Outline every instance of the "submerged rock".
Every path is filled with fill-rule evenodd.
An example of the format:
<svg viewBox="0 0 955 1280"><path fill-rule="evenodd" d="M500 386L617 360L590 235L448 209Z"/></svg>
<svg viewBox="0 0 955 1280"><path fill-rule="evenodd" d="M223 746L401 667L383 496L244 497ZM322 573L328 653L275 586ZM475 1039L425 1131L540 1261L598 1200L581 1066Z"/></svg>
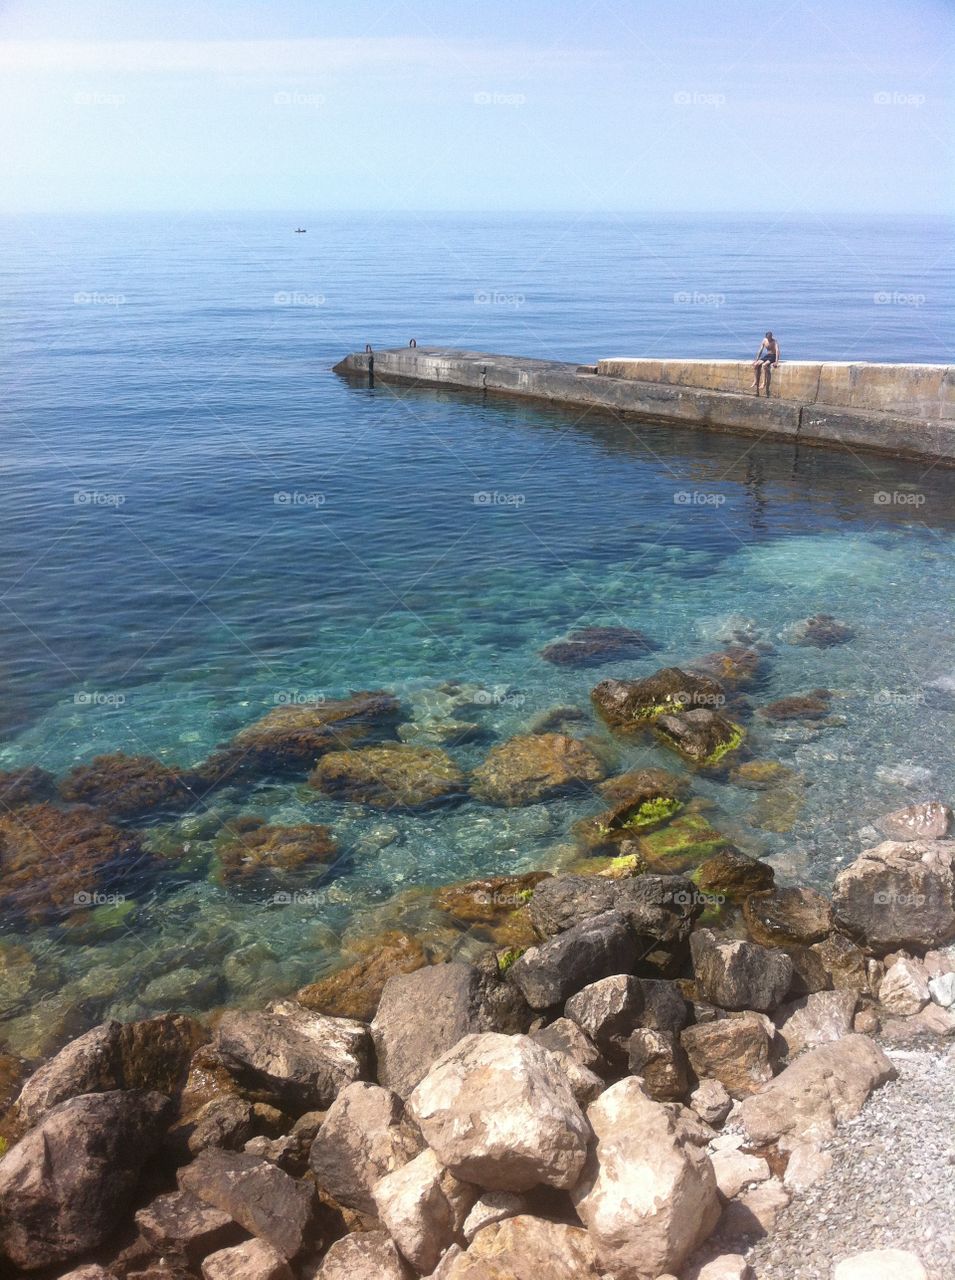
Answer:
<svg viewBox="0 0 955 1280"><path fill-rule="evenodd" d="M306 872L312 884L316 870L333 859L339 850L330 828L314 824L286 826L268 824L260 817L249 815L237 818L226 824L217 843L218 879L227 885L252 887L263 889L295 883Z"/></svg>
<svg viewBox="0 0 955 1280"><path fill-rule="evenodd" d="M183 809L196 802L204 788L194 774L148 756L132 756L118 752L98 756L89 762L75 766L59 783L59 794L68 802L89 804L119 818L131 818L159 809Z"/></svg>
<svg viewBox="0 0 955 1280"><path fill-rule="evenodd" d="M51 920L71 911L86 910L136 872L146 870L151 864L137 834L112 825L99 811L83 806L63 811L46 802L0 814L0 908L35 921Z"/></svg>
<svg viewBox="0 0 955 1280"><path fill-rule="evenodd" d="M676 751L685 759L698 766L713 767L742 745L745 735L743 728L709 707L699 707L676 714L667 713L657 716L654 723L655 732L662 742Z"/></svg>
<svg viewBox="0 0 955 1280"><path fill-rule="evenodd" d="M953 814L950 806L936 800L907 806L882 817L876 824L881 832L889 839L902 842L920 840L943 840L951 830Z"/></svg>
<svg viewBox="0 0 955 1280"><path fill-rule="evenodd" d="M928 948L941 945L955 937L955 841L916 840L903 842L888 841L865 851L836 877L833 889L833 912L836 922L851 935L861 940L875 953L884 954L896 949Z"/></svg>
<svg viewBox="0 0 955 1280"><path fill-rule="evenodd" d="M762 655L759 649L748 645L731 643L726 649L706 655L690 664L690 670L714 677L725 689L738 690L748 688L759 680Z"/></svg>
<svg viewBox="0 0 955 1280"><path fill-rule="evenodd" d="M824 939L832 929L832 914L829 900L816 890L806 887L777 887L748 897L743 903L743 916L749 933L754 941L769 947L799 944L807 945Z"/></svg>
<svg viewBox="0 0 955 1280"><path fill-rule="evenodd" d="M831 707L831 692L825 689L816 689L809 694L788 696L761 707L758 712L765 718L774 722L783 722L795 720L822 720L829 714Z"/></svg>
<svg viewBox="0 0 955 1280"><path fill-rule="evenodd" d="M596 815L582 820L575 829L583 845L591 850L602 849L612 852L621 842L655 830L670 821L683 810L689 787L688 780L662 769L652 767L635 769L608 779L596 788L609 806Z"/></svg>
<svg viewBox="0 0 955 1280"><path fill-rule="evenodd" d="M541 652L541 658L555 665L578 668L597 666L607 662L639 658L660 647L642 632L623 626L592 626L573 630L563 639L548 644Z"/></svg>
<svg viewBox="0 0 955 1280"><path fill-rule="evenodd" d="M532 804L551 799L600 781L607 775L606 764L584 743L565 734L521 734L493 748L486 759L472 774L471 792L477 799L504 807Z"/></svg>
<svg viewBox="0 0 955 1280"><path fill-rule="evenodd" d="M358 959L299 990L295 999L306 1009L332 1016L369 1021L373 1018L388 979L396 974L410 973L429 964L428 954L419 939L398 929L371 937L352 949L361 953Z"/></svg>
<svg viewBox="0 0 955 1280"><path fill-rule="evenodd" d="M463 795L465 788L464 774L451 757L440 748L387 743L376 746L342 751L331 751L322 756L309 778L310 785L333 797L384 809L401 808L413 809L422 808Z"/></svg>
<svg viewBox="0 0 955 1280"><path fill-rule="evenodd" d="M855 632L851 627L828 614L818 614L792 624L784 630L783 637L789 644L821 648L827 648L847 643L855 637Z"/></svg>
<svg viewBox="0 0 955 1280"><path fill-rule="evenodd" d="M15 809L26 804L33 804L51 798L54 788L54 776L35 764L11 770L0 770L0 811Z"/></svg>
<svg viewBox="0 0 955 1280"><path fill-rule="evenodd" d="M724 706L726 699L722 686L710 676L694 674L675 667L663 669L646 678L638 680L607 680L596 686L590 695L598 713L613 728L624 730L640 728L663 714L697 708L711 709Z"/></svg>

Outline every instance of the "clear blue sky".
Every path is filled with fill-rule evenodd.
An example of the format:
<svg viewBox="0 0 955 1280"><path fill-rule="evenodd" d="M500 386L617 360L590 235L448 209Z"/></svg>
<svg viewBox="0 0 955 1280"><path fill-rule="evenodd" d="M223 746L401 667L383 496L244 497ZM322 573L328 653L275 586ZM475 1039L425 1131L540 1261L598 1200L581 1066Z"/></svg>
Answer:
<svg viewBox="0 0 955 1280"><path fill-rule="evenodd" d="M846 0L835 4L747 0L320 0L0 0L0 112L4 177L0 205L5 210L331 209L500 210L762 210L950 212L955 208L952 133L954 0Z"/></svg>

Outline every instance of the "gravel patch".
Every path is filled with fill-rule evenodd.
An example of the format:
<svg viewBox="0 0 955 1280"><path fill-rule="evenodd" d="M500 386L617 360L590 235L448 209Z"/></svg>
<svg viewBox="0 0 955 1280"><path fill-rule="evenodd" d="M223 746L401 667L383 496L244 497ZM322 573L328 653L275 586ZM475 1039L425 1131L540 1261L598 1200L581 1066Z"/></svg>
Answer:
<svg viewBox="0 0 955 1280"><path fill-rule="evenodd" d="M900 1049L883 1046L899 1072L899 1078L875 1092L856 1119L844 1124L826 1147L835 1160L829 1173L810 1189L797 1195L780 1216L773 1234L754 1245L746 1254L758 1280L830 1280L833 1266L849 1255L869 1249L888 1248L908 1249L918 1255L932 1280L951 1280L955 1275L955 1049Z"/></svg>

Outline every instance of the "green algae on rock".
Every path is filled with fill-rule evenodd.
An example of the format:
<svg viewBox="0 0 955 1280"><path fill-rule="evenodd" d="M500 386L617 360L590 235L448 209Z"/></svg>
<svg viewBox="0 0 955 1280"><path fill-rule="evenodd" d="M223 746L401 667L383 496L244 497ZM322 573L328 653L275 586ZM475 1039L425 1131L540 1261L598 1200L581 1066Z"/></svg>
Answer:
<svg viewBox="0 0 955 1280"><path fill-rule="evenodd" d="M639 845L651 870L662 872L684 872L699 865L703 860L728 847L732 843L700 814L688 812L676 818L660 829L640 836Z"/></svg>
<svg viewBox="0 0 955 1280"><path fill-rule="evenodd" d="M698 707L688 711L658 717L653 727L659 739L666 745L677 751L681 756L699 767L711 768L719 764L729 754L739 749L746 736L742 727L707 707Z"/></svg>
<svg viewBox="0 0 955 1280"><path fill-rule="evenodd" d="M733 848L725 848L705 860L691 873L690 878L704 895L724 898L739 903L750 894L771 888L774 882L774 871L768 863L753 858Z"/></svg>
<svg viewBox="0 0 955 1280"><path fill-rule="evenodd" d="M330 751L321 758L309 777L309 785L337 799L350 801L384 809L418 809L462 797L466 790L465 775L452 758L440 748L394 743L383 744L351 750Z"/></svg>
<svg viewBox="0 0 955 1280"><path fill-rule="evenodd" d="M592 690L591 697L598 714L613 728L622 731L637 729L667 713L695 708L723 707L726 700L723 688L718 681L707 675L690 673L676 667L662 669L650 676L637 680L605 680Z"/></svg>

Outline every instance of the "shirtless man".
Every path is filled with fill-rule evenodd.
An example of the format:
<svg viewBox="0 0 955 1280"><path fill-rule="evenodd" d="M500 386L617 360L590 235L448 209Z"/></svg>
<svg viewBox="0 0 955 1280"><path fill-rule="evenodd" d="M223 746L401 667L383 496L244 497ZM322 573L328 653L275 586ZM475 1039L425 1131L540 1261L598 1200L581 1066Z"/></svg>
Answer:
<svg viewBox="0 0 955 1280"><path fill-rule="evenodd" d="M765 395L769 397L773 369L778 367L780 352L779 344L774 337L772 332L768 331L763 340L754 362L754 380L752 385L758 397L763 370L765 369Z"/></svg>

